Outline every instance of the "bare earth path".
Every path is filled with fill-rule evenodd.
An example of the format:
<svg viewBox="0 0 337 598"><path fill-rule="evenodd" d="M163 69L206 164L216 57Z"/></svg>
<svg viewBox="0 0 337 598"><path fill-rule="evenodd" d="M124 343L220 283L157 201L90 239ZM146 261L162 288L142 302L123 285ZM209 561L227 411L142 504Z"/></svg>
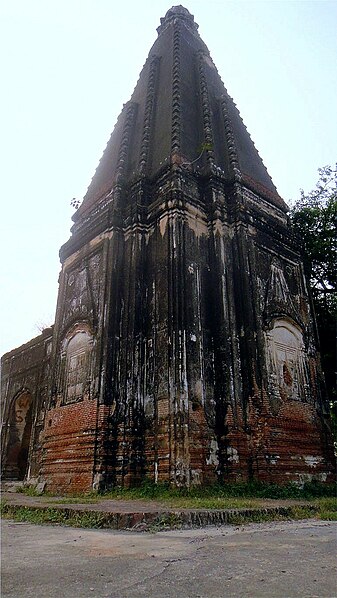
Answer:
<svg viewBox="0 0 337 598"><path fill-rule="evenodd" d="M245 525L241 527L229 526L188 530L172 530L155 534L106 530L92 530L53 526L40 526L3 520L2 525L2 598L221 598L335 598L337 594L335 560L337 523L312 520Z"/></svg>

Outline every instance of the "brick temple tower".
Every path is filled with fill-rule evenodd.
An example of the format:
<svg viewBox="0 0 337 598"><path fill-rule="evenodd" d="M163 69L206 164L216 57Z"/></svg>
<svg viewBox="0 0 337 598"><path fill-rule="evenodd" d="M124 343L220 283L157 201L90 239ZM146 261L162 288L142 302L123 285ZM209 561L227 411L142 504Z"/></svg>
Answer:
<svg viewBox="0 0 337 598"><path fill-rule="evenodd" d="M35 422L28 451L29 473L47 482L48 489L61 491L137 483L146 476L156 481L169 480L178 485L203 484L218 480L256 479L279 482L313 479L328 480L332 472L332 446L323 398L314 322L297 241L289 226L286 209L218 73L192 15L180 5L169 10L158 28L158 37L150 51L130 101L125 104L82 203L75 214L72 235L60 252L62 267L55 324L48 337L41 339L39 382L33 390L22 374L8 399L7 417L12 435L18 400L26 397L26 419ZM14 356L15 351L4 357L4 377ZM3 448L6 456L11 445L8 438Z"/></svg>

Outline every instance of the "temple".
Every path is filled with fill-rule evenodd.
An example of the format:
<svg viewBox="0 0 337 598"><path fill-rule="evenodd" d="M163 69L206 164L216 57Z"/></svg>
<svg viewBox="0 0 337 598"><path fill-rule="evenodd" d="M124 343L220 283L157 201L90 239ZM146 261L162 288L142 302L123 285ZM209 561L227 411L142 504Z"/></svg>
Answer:
<svg viewBox="0 0 337 598"><path fill-rule="evenodd" d="M71 238L60 248L61 270L55 324L38 337L2 357L2 401L4 425L2 439L3 478L43 481L49 491L65 493L140 483L144 478L185 486L252 479L280 483L331 480L333 475L333 446L317 346L317 334L298 241L290 227L285 204L276 189L218 73L192 15L182 6L172 7L161 20L156 41L150 51L130 100L125 104L81 205L74 214Z"/></svg>

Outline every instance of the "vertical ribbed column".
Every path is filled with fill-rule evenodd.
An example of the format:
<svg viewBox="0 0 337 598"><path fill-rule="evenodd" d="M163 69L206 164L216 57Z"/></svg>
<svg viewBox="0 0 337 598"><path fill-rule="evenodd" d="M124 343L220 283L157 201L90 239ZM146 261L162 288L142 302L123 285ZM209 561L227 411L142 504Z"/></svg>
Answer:
<svg viewBox="0 0 337 598"><path fill-rule="evenodd" d="M181 94L180 90L181 76L180 56L181 48L180 36L181 36L179 23L176 23L174 28L173 43L173 56L172 79L172 118L171 141L171 153L174 154L180 153L181 141Z"/></svg>
<svg viewBox="0 0 337 598"><path fill-rule="evenodd" d="M155 96L160 60L158 56L153 56L150 65L148 82L146 100L144 116L143 129L141 144L139 163L139 171L141 174L145 174L148 165L149 155L149 150L155 112Z"/></svg>
<svg viewBox="0 0 337 598"><path fill-rule="evenodd" d="M225 95L221 97L220 103L224 126L227 145L228 154L229 158L230 166L232 170L235 180L240 181L241 179L241 173L239 165L237 150L234 136L228 109L228 100Z"/></svg>
<svg viewBox="0 0 337 598"><path fill-rule="evenodd" d="M126 175L127 171L128 161L129 151L130 153L131 139L132 132L135 122L136 113L137 107L137 103L131 102L127 105L123 131L120 145L117 164L116 171L116 182L119 182L122 177Z"/></svg>
<svg viewBox="0 0 337 598"><path fill-rule="evenodd" d="M207 164L211 169L214 165L214 142L212 130L212 123L211 110L206 76L204 62L204 53L200 50L198 53L198 63L199 81L202 111L203 120L204 140L205 144L204 148L206 155Z"/></svg>

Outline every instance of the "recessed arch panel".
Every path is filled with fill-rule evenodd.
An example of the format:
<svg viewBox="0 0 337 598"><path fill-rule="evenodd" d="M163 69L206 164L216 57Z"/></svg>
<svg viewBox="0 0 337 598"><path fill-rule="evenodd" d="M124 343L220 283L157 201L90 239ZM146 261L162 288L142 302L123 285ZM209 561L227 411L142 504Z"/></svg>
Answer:
<svg viewBox="0 0 337 598"><path fill-rule="evenodd" d="M88 327L84 325L80 327L78 326L67 334L64 340L62 354L64 366L64 403L70 403L80 400L89 393L91 380L92 358L92 353L93 337Z"/></svg>
<svg viewBox="0 0 337 598"><path fill-rule="evenodd" d="M303 336L302 332L298 325L291 320L286 318L276 318L273 321L269 330L266 334L267 340L266 346L267 356L267 366L269 373L269 387L272 395L277 395L286 398L297 400L305 399L307 394L308 384L307 386L305 367L305 350Z"/></svg>

